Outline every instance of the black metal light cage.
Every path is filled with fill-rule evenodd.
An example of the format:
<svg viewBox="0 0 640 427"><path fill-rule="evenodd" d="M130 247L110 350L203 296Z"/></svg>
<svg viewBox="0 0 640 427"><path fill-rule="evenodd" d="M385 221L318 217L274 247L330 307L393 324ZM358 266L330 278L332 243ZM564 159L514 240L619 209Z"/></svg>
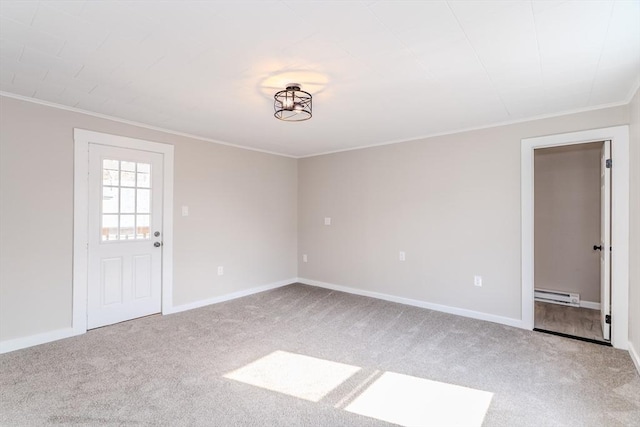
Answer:
<svg viewBox="0 0 640 427"><path fill-rule="evenodd" d="M274 96L274 116L279 119L285 121L303 121L312 118L312 97L310 93L302 91L299 84L292 83L287 85L286 89L278 92Z"/></svg>

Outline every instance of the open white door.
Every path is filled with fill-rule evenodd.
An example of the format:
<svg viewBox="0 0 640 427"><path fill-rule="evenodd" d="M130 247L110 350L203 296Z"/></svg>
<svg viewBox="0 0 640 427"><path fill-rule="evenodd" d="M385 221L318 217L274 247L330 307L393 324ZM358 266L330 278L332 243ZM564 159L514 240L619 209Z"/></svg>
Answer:
<svg viewBox="0 0 640 427"><path fill-rule="evenodd" d="M87 305L87 329L94 328L161 312L162 272L163 154L90 143L89 148L88 269Z"/></svg>
<svg viewBox="0 0 640 427"><path fill-rule="evenodd" d="M611 141L604 141L601 153L601 217L600 240L600 275L601 297L601 320L603 337L606 341L611 339L611 319L610 315L611 305L611 242L610 236L611 226Z"/></svg>

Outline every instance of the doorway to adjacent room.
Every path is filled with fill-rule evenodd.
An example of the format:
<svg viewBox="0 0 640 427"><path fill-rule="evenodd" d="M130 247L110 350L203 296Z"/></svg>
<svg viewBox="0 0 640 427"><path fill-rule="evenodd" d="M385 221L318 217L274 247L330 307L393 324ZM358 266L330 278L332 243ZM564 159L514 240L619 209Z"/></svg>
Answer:
<svg viewBox="0 0 640 427"><path fill-rule="evenodd" d="M607 343L610 339L610 325L607 321L609 314L610 278L609 274L610 254L607 243L610 233L610 172L607 167L610 149L610 141L598 142L534 149L534 202L535 308L534 328Z"/></svg>

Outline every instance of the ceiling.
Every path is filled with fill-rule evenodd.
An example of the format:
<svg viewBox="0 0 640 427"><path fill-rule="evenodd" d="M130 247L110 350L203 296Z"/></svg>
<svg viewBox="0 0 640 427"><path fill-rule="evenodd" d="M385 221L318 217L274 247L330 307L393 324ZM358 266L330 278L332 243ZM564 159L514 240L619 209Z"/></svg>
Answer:
<svg viewBox="0 0 640 427"><path fill-rule="evenodd" d="M272 1L0 1L0 91L216 141L297 157L393 142L628 102L640 80L640 1ZM303 122L281 122L273 117L273 94L292 81L313 94L313 119Z"/></svg>

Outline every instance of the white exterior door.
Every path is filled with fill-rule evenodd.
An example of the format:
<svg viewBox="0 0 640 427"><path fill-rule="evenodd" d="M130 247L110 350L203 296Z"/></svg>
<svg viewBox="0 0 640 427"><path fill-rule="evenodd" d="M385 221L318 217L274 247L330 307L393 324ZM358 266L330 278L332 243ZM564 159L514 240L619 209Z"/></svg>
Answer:
<svg viewBox="0 0 640 427"><path fill-rule="evenodd" d="M611 301L611 238L611 168L606 164L611 158L611 141L604 141L601 153L601 190L600 188L601 200L600 257L600 275L601 297L601 321L604 340L610 340L611 324L606 320L610 317Z"/></svg>
<svg viewBox="0 0 640 427"><path fill-rule="evenodd" d="M87 319L87 329L94 328L161 312L162 272L162 238L163 154L89 143L88 256Z"/></svg>

